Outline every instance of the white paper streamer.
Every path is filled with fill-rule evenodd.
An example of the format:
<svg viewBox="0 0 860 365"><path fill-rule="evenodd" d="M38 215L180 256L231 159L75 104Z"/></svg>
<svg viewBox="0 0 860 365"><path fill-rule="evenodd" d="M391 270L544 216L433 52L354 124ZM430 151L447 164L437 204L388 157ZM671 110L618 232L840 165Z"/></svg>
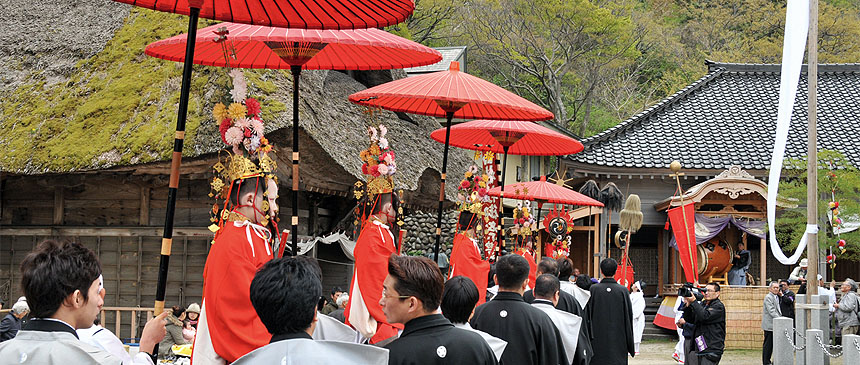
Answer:
<svg viewBox="0 0 860 365"><path fill-rule="evenodd" d="M809 20L809 0L787 0L784 44L783 51L776 132L774 148L770 166L768 184L767 211L771 253L783 264L792 265L796 263L804 251L807 244L808 234L811 230L809 225L792 257L786 257L776 239L775 226L776 200L792 113L807 40ZM812 225L815 231L817 232L817 226Z"/></svg>

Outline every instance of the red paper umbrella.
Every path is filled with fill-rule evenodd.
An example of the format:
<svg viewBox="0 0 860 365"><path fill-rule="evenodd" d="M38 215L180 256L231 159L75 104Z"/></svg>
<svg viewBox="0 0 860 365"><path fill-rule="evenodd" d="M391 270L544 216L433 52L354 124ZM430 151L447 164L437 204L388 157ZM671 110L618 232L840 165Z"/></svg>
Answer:
<svg viewBox="0 0 860 365"><path fill-rule="evenodd" d="M532 122L513 121L476 120L456 125L451 127L449 142L451 146L474 150L486 150L498 153L535 156L564 155L574 154L582 151L584 147L579 141ZM444 143L447 128L440 128L431 133L431 139Z"/></svg>
<svg viewBox="0 0 860 365"><path fill-rule="evenodd" d="M414 2L410 0L316 0L312 1L300 0L113 0L115 1L166 12L189 15L188 30L185 58L193 58L199 16L212 19L264 25L311 29L348 29L377 27L396 24L406 19L414 10ZM191 63L186 62L183 69L175 137L170 176L155 302L155 313L163 312L170 255L172 243L173 225L187 115L192 70Z"/></svg>
<svg viewBox="0 0 860 365"><path fill-rule="evenodd" d="M195 64L225 67L278 69L290 69L293 75L293 155L292 213L291 222L292 232L297 232L298 225L299 165L298 127L299 119L299 82L302 69L372 70L412 67L437 63L442 57L438 51L378 29L344 30L309 30L280 28L232 23L221 23L202 29L196 39L197 46L193 58ZM145 53L150 56L184 63L186 57L184 51L187 41L187 35L178 35L147 45ZM297 235L292 233L292 252L297 252Z"/></svg>
<svg viewBox="0 0 860 365"><path fill-rule="evenodd" d="M384 27L400 23L413 13L415 5L413 0L316 0L312 1L300 0L114 0L119 2L160 11L186 15L190 15L192 7L199 9L199 16L209 19L250 24L291 28L316 29L359 29Z"/></svg>
<svg viewBox="0 0 860 365"><path fill-rule="evenodd" d="M280 28L231 23L220 23L200 30L196 38L197 43L194 55L194 64L223 67L278 69L287 69L297 65L305 69L373 70L414 67L439 62L442 58L438 51L420 44L378 29L344 30L309 30ZM152 43L146 47L145 53L150 56L177 62L184 62L187 35L183 34ZM228 42L232 57L225 59L223 42Z"/></svg>
<svg viewBox="0 0 860 365"><path fill-rule="evenodd" d="M390 110L439 117L447 117L446 130L450 131L452 118L471 119L520 120L535 121L552 119L554 115L545 109L496 85L476 77L460 72L459 62L452 62L448 70L397 80L370 88L350 95L349 100L357 104L378 107ZM448 133L446 133L443 151L443 161L442 165L434 260L438 260L438 254L441 237L441 226L449 144Z"/></svg>
<svg viewBox="0 0 860 365"><path fill-rule="evenodd" d="M452 62L449 70L405 78L380 85L350 95L349 100L358 104L379 107L389 110L439 117L450 117L462 119L481 119L538 121L551 119L555 116L545 109L492 83L460 71L458 62Z"/></svg>
<svg viewBox="0 0 860 365"><path fill-rule="evenodd" d="M545 176L541 176L540 181L533 181L511 184L503 187L509 192L513 191L513 194L509 193L505 193L504 197L506 198L535 201L541 203L562 204L566 205L587 206L603 207L604 204L596 200L575 191L554 183L547 182ZM502 196L502 187L496 187L488 191L489 196Z"/></svg>

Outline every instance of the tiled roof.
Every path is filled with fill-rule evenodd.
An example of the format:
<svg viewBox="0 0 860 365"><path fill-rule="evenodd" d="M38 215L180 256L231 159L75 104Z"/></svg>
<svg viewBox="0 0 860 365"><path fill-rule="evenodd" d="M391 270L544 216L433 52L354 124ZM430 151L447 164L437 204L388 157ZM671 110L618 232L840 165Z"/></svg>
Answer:
<svg viewBox="0 0 860 365"><path fill-rule="evenodd" d="M408 75L419 74L441 71L448 70L451 62L456 60L465 52L467 47L463 46L458 46L454 47L440 47L434 48L442 54L442 60L434 64L404 69ZM461 68L466 66L461 64Z"/></svg>
<svg viewBox="0 0 860 365"><path fill-rule="evenodd" d="M582 153L565 157L576 162L605 167L632 168L667 168L670 162L677 159L687 168L721 170L734 164L752 170L768 169L774 143L780 76L780 65L708 63L709 73L680 91L614 127L582 141L586 147ZM819 65L818 82L818 149L840 150L854 166L860 167L860 143L856 140L860 134L860 64ZM786 153L787 158L806 156L807 146L807 75L805 65L798 87Z"/></svg>

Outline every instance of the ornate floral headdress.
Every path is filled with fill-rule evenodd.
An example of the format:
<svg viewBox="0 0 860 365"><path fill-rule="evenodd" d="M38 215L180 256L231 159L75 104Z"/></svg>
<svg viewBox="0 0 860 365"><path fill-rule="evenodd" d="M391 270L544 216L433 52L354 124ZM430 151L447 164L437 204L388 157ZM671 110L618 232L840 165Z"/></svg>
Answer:
<svg viewBox="0 0 860 365"><path fill-rule="evenodd" d="M246 179L261 177L277 181L276 174L277 164L268 154L274 150L264 135L264 123L261 116L261 105L256 99L247 97L247 85L241 70L233 69L229 74L232 79L233 87L230 92L231 102L228 106L220 102L213 107L212 114L219 127L222 141L228 146L227 157L223 159L219 156L219 161L212 166L215 174L210 184L212 191L208 196L225 200L222 208L217 202L213 205L210 229L216 233L225 221L231 220L231 213L227 208L227 203L230 199L230 193L233 184L239 184ZM265 214L261 223L265 226L271 218L268 199L264 199L262 209ZM269 197L268 184L263 184L264 197Z"/></svg>
<svg viewBox="0 0 860 365"><path fill-rule="evenodd" d="M481 216L484 214L483 209L483 203L490 201L488 194L487 185L490 178L487 174L482 173L482 170L475 165L471 165L465 173L463 179L458 187L457 205L460 212L469 212Z"/></svg>
<svg viewBox="0 0 860 365"><path fill-rule="evenodd" d="M356 212L356 228L366 218L376 202L376 197L380 194L395 193L394 175L397 171L396 154L389 144L387 137L388 129L382 124L367 127L370 144L368 148L360 152L359 156L362 162L361 172L365 177L365 182L357 181L354 186L354 195L357 200L365 202ZM401 190L391 198L399 201L398 209L398 219L396 223L400 226L404 225L402 203L403 191ZM371 121L371 125L375 121L374 117L378 110L368 109L366 113Z"/></svg>
<svg viewBox="0 0 860 365"><path fill-rule="evenodd" d="M511 235L517 238L518 242L524 245L530 242L533 233L537 232L537 221L531 211L531 201L522 201L517 203L517 206L513 212L514 225L511 231Z"/></svg>

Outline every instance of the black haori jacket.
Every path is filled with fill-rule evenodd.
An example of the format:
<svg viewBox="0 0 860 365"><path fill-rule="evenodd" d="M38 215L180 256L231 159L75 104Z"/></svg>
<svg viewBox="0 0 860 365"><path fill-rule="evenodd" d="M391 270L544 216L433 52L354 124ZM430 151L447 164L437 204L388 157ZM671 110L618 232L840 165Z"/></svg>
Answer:
<svg viewBox="0 0 860 365"><path fill-rule="evenodd" d="M492 350L484 339L477 333L457 328L453 324L440 314L433 314L412 319L404 325L404 330L398 339L385 346L389 351L389 365L419 365L430 364L434 365L449 364L488 364L492 365L498 363Z"/></svg>

